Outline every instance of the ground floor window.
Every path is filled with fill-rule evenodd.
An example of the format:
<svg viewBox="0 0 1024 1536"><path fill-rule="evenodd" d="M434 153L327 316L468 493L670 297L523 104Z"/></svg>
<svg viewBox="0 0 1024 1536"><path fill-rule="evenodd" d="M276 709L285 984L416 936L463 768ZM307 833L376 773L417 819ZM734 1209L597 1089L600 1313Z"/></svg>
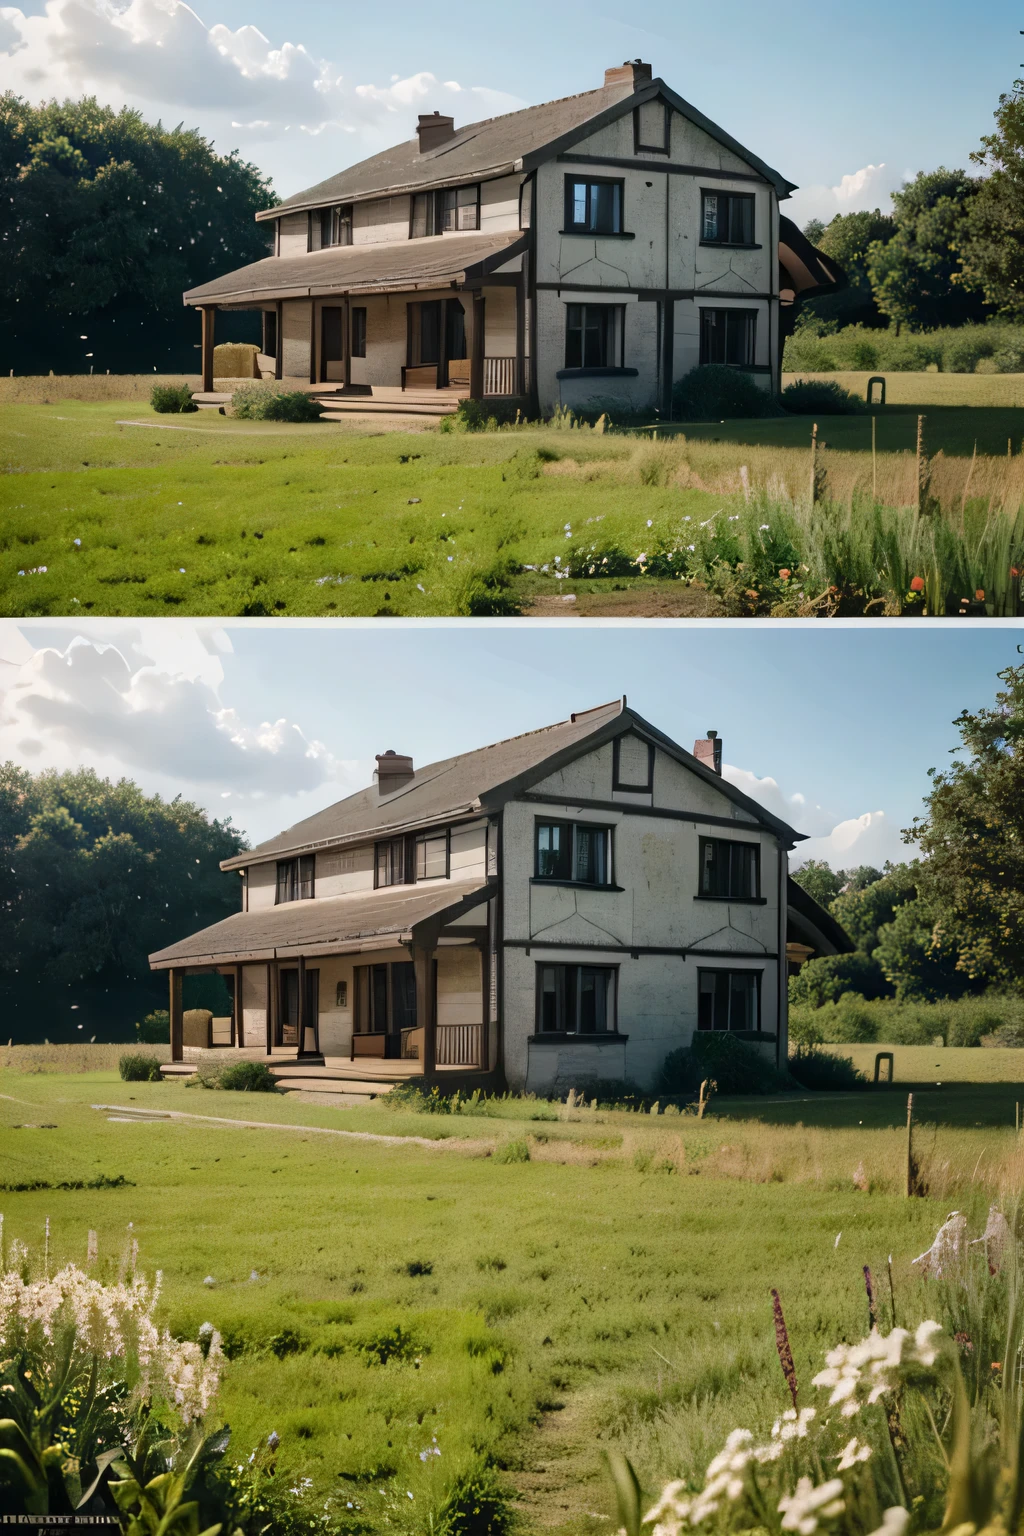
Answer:
<svg viewBox="0 0 1024 1536"><path fill-rule="evenodd" d="M625 307L621 305L593 304L568 304L567 309L566 368L623 367L623 343Z"/></svg>
<svg viewBox="0 0 1024 1536"><path fill-rule="evenodd" d="M538 1032L546 1033L593 1034L615 1031L615 968L558 964L537 965L538 1011Z"/></svg>
<svg viewBox="0 0 1024 1536"><path fill-rule="evenodd" d="M702 1031L760 1031L760 1008L761 972L749 970L736 971L715 969L699 971L698 1028Z"/></svg>
<svg viewBox="0 0 1024 1536"><path fill-rule="evenodd" d="M354 1032L358 1035L385 1036L383 1055L397 1059L403 1056L405 1036L416 1028L417 1014L415 965L411 962L396 962L354 967L355 1008L354 1013Z"/></svg>
<svg viewBox="0 0 1024 1536"><path fill-rule="evenodd" d="M714 364L739 367L751 367L755 365L757 312L737 309L701 309L701 338L700 359L701 365Z"/></svg>

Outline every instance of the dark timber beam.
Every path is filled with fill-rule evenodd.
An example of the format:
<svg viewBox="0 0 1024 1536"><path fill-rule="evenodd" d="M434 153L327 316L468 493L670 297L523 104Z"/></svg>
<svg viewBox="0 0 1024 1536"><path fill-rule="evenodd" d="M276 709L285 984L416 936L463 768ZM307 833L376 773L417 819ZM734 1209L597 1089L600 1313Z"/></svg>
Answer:
<svg viewBox="0 0 1024 1536"><path fill-rule="evenodd" d="M417 1027L423 1030L423 1044L421 1063L423 1077L431 1077L435 1074L437 1049L436 1038L437 1007L434 957L440 930L438 922L427 922L413 930L413 941L410 946L415 972Z"/></svg>
<svg viewBox="0 0 1024 1536"><path fill-rule="evenodd" d="M173 1062L183 1061L183 972L179 969L171 969L169 973L169 1003L171 1058Z"/></svg>
<svg viewBox="0 0 1024 1536"><path fill-rule="evenodd" d="M201 341L202 389L206 394L214 390L214 358L216 305L208 305L201 308Z"/></svg>
<svg viewBox="0 0 1024 1536"><path fill-rule="evenodd" d="M473 292L473 332L471 366L470 393L472 399L482 401L484 397L485 319L486 302L482 293Z"/></svg>

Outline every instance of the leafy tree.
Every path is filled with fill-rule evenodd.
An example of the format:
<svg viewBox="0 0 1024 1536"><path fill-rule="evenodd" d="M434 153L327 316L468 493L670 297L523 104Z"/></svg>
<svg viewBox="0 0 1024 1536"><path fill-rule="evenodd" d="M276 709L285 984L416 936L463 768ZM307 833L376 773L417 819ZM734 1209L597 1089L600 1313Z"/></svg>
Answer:
<svg viewBox="0 0 1024 1536"><path fill-rule="evenodd" d="M3 365L21 371L87 371L90 359L97 372L135 369L196 372L197 319L180 303L183 291L228 270L260 259L267 254L267 229L254 223L255 212L276 202L269 181L235 153L222 157L198 131L147 123L138 111L103 106L94 98L33 106L10 92L0 96L0 197L8 211L0 234ZM238 317L224 317L223 334L239 329ZM253 319L241 317L243 330Z"/></svg>
<svg viewBox="0 0 1024 1536"><path fill-rule="evenodd" d="M894 912L892 922L881 927L874 956L884 975L894 985L899 1001L935 1001L963 996L972 989L969 979L958 967L959 953L956 935L940 918L936 906L926 899L918 898L901 904Z"/></svg>
<svg viewBox="0 0 1024 1536"><path fill-rule="evenodd" d="M942 773L931 769L932 787L926 801L927 813L904 833L905 841L917 840L925 857L919 868L921 930L910 936L915 944L929 921L926 957L954 955L958 977L978 987L989 984L1020 992L1024 975L1024 665L999 672L1001 687L992 706L972 712L964 710L956 721L967 756Z"/></svg>
<svg viewBox="0 0 1024 1536"><path fill-rule="evenodd" d="M861 952L853 954L817 957L805 963L789 981L789 997L792 1004L818 1008L829 1002L837 1002L846 994L853 993L863 998L870 999L891 995L892 990L878 962L871 956Z"/></svg>
<svg viewBox="0 0 1024 1536"><path fill-rule="evenodd" d="M883 327L887 321L878 308L872 288L868 267L869 253L874 245L883 245L893 238L896 228L895 218L877 209L835 216L818 239L813 242L824 254L833 258L848 277L848 286L839 293L810 300L801 310L816 321L844 326L854 324Z"/></svg>
<svg viewBox="0 0 1024 1536"><path fill-rule="evenodd" d="M132 781L109 782L89 770L31 775L9 762L0 768L0 844L4 873L0 901L0 1010L13 1020L29 1005L36 1011L30 1022L38 1035L68 1021L59 1014L72 994L84 1006L109 1010L112 995L128 995L134 1008L140 995L160 996L162 983L149 972L148 955L184 934L222 919L238 908L237 891L217 865L247 847L242 835L227 822L211 821L198 805L146 795Z"/></svg>
<svg viewBox="0 0 1024 1536"><path fill-rule="evenodd" d="M962 264L962 283L975 290L1000 313L1016 318L1024 317L1024 81L1017 80L1011 93L1001 95L996 113L996 132L983 138L981 147L970 156L984 174L975 197L971 199L959 236L959 248Z"/></svg>
<svg viewBox="0 0 1024 1536"><path fill-rule="evenodd" d="M868 249L867 268L874 296L881 313L897 323L921 330L982 320L986 311L981 297L965 286L958 247L972 201L977 195L980 183L963 171L940 168L930 173L922 172L893 196L896 231L888 241L875 241Z"/></svg>
<svg viewBox="0 0 1024 1536"><path fill-rule="evenodd" d="M824 221L818 218L812 218L803 226L803 233L812 245L818 246L825 232L827 226Z"/></svg>
<svg viewBox="0 0 1024 1536"><path fill-rule="evenodd" d="M902 864L888 867L884 875L874 870L875 880L848 881L829 909L843 927L859 951L869 956L877 949L879 928L893 920L897 908L917 897L916 865Z"/></svg>
<svg viewBox="0 0 1024 1536"><path fill-rule="evenodd" d="M809 860L792 874L792 879L819 905L828 910L833 900L837 897L843 886L842 872L833 871L827 861Z"/></svg>

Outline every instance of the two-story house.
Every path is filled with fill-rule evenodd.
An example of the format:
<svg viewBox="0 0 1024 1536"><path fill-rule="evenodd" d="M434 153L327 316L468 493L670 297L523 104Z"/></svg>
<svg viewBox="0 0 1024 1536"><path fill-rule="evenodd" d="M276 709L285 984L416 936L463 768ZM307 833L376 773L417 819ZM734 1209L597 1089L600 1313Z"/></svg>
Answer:
<svg viewBox="0 0 1024 1536"><path fill-rule="evenodd" d="M788 970L815 954L833 954L851 948L840 927L788 877L788 854L802 836L721 777L721 742L713 732L687 752L628 707L625 698L534 732L420 768L392 751L379 755L376 783L221 866L241 878L240 912L149 957L153 968L170 972L172 1058L182 1061L182 980L187 973L217 971L227 978L235 1001L229 1037L235 1049L344 1076L474 1074L482 1086L504 1085L544 1093L605 1080L654 1085L667 1053L690 1044L695 1031L731 1030L782 1062L787 1050Z"/></svg>
<svg viewBox="0 0 1024 1536"><path fill-rule="evenodd" d="M673 382L704 362L748 370L768 389L778 386L783 343L800 298L844 285L843 275L779 210L795 187L636 61L608 71L599 89L461 128L441 114L421 116L416 136L256 215L273 234L271 256L186 292L185 303L203 311L203 389L212 391L214 326L216 309L262 311L265 374L333 392L340 408L353 396L446 390L463 397L520 399L531 410L658 407L669 416Z"/></svg>

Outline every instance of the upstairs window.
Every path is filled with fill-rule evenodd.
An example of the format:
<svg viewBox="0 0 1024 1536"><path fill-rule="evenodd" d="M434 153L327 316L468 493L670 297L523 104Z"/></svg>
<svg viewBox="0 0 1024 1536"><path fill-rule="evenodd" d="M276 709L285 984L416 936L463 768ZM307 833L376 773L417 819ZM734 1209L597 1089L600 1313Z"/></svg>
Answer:
<svg viewBox="0 0 1024 1536"><path fill-rule="evenodd" d="M700 838L700 895L708 899L754 901L760 898L760 849L758 845L716 838Z"/></svg>
<svg viewBox="0 0 1024 1536"><path fill-rule="evenodd" d="M755 1032L760 1030L760 996L761 972L716 970L699 970L698 979L698 1030L703 1031L735 1031Z"/></svg>
<svg viewBox="0 0 1024 1536"><path fill-rule="evenodd" d="M563 822L537 822L536 830L535 878L555 882L605 886L611 884L611 829Z"/></svg>
<svg viewBox="0 0 1024 1536"><path fill-rule="evenodd" d="M321 248L336 246L350 246L353 242L353 216L352 205L341 205L320 210L320 240Z"/></svg>
<svg viewBox="0 0 1024 1536"><path fill-rule="evenodd" d="M569 304L567 308L566 352L565 368L618 368L623 366L624 346L625 306L601 304L595 305Z"/></svg>
<svg viewBox="0 0 1024 1536"><path fill-rule="evenodd" d="M737 309L701 309L700 364L720 364L742 368L754 367L756 350L757 312Z"/></svg>
<svg viewBox="0 0 1024 1536"><path fill-rule="evenodd" d="M379 842L375 846L375 888L381 888L408 883L407 870L406 840L402 837Z"/></svg>
<svg viewBox="0 0 1024 1536"><path fill-rule="evenodd" d="M442 225L444 232L471 231L479 230L480 225L480 185L476 185L447 189L441 194L442 204Z"/></svg>
<svg viewBox="0 0 1024 1536"><path fill-rule="evenodd" d="M412 199L410 237L414 239L438 235L442 233L442 211L437 193L433 191L415 194Z"/></svg>
<svg viewBox="0 0 1024 1536"><path fill-rule="evenodd" d="M595 1034L604 1033L615 1030L614 986L615 968L568 965L538 965L537 970L537 1025L539 1033Z"/></svg>
<svg viewBox="0 0 1024 1536"><path fill-rule="evenodd" d="M667 104L659 99L646 103L637 108L634 113L634 134L635 152L641 152L667 154L670 148L669 137L670 116Z"/></svg>
<svg viewBox="0 0 1024 1536"><path fill-rule="evenodd" d="M277 865L276 896L276 904L313 899L315 891L315 855L309 855L286 861L279 861Z"/></svg>
<svg viewBox="0 0 1024 1536"><path fill-rule="evenodd" d="M704 191L702 201L703 206L701 243L736 246L750 246L754 244L754 215L755 199L752 194L738 194Z"/></svg>
<svg viewBox="0 0 1024 1536"><path fill-rule="evenodd" d="M415 872L417 881L447 878L449 873L449 840L446 832L439 835L430 834L418 836L416 840L415 855Z"/></svg>
<svg viewBox="0 0 1024 1536"><path fill-rule="evenodd" d="M565 186L565 232L612 235L623 233L624 182L620 180L580 180L567 176Z"/></svg>

